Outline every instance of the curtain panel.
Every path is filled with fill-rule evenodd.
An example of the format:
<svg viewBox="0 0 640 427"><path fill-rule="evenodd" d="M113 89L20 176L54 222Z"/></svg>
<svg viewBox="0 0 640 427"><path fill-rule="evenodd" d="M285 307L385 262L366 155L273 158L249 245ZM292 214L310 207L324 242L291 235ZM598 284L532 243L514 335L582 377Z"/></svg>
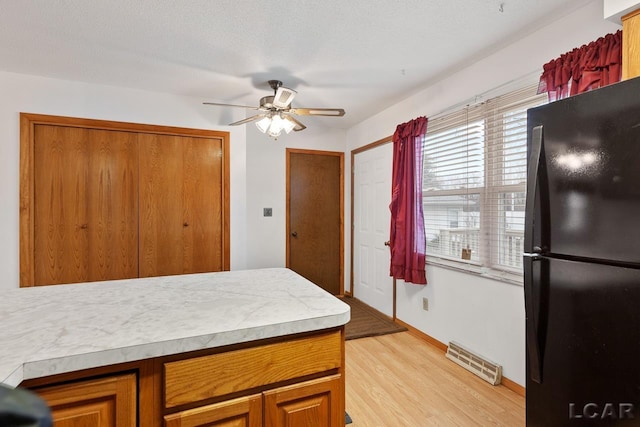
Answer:
<svg viewBox="0 0 640 427"><path fill-rule="evenodd" d="M423 143L427 128L427 117L419 117L409 122L398 125L393 136L393 161L392 184L390 242L391 256L390 275L396 279L400 279L417 284L426 284L425 261L426 240L425 236L422 199L423 149Z"/></svg>
<svg viewBox="0 0 640 427"><path fill-rule="evenodd" d="M566 53L544 65L538 88L538 94L547 92L550 102L611 84L621 80L622 60L622 31L620 30L615 33L604 36L595 41Z"/></svg>

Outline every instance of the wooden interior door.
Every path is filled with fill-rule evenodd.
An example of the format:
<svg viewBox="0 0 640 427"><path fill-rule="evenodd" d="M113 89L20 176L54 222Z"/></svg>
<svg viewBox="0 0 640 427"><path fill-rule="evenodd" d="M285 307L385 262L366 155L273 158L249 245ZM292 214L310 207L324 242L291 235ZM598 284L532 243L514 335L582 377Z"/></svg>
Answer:
<svg viewBox="0 0 640 427"><path fill-rule="evenodd" d="M35 141L33 150L34 166L34 285L42 285L128 278L138 277L138 244L137 227L138 205L137 178L138 168L137 145L134 133L50 125L35 125Z"/></svg>
<svg viewBox="0 0 640 427"><path fill-rule="evenodd" d="M224 241L223 206L220 202L223 192L223 169L222 142L218 139L151 134L139 134L140 153L140 277L216 271L224 270Z"/></svg>
<svg viewBox="0 0 640 427"><path fill-rule="evenodd" d="M287 149L287 267L298 273L334 295L342 294L343 285L343 153L310 151Z"/></svg>

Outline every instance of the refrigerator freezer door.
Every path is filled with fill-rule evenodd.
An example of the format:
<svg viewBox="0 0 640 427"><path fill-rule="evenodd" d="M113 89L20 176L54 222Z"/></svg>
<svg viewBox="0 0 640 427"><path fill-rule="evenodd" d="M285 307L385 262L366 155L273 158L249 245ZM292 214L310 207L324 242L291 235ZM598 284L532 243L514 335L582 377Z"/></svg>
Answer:
<svg viewBox="0 0 640 427"><path fill-rule="evenodd" d="M527 322L536 321L537 344L527 337L527 359L526 409L527 427L580 426L640 426L640 310L637 305L640 300L640 273L637 269L543 257L533 262L532 277L525 280L526 292L535 296L535 317L527 311ZM539 349L541 373L532 372L531 351ZM541 379L539 383L534 380L538 373Z"/></svg>
<svg viewBox="0 0 640 427"><path fill-rule="evenodd" d="M530 158L536 129L542 129L540 163L537 176L544 178L537 186L540 201L545 207L543 216L534 218L535 227L548 230L542 233L536 231L533 235L538 241L524 243L542 248L545 253L640 264L640 78L623 82L530 110L528 116Z"/></svg>

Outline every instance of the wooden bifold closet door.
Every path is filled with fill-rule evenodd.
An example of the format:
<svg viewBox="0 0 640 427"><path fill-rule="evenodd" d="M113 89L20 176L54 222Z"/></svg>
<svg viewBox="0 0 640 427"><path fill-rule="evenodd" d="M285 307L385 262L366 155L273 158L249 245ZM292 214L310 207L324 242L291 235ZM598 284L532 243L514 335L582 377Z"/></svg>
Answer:
<svg viewBox="0 0 640 427"><path fill-rule="evenodd" d="M137 173L138 153L135 134L60 126L41 125L35 127L34 164L34 185L36 192L34 203L34 259L35 281L38 285L138 277L138 241L137 230L138 212Z"/></svg>
<svg viewBox="0 0 640 427"><path fill-rule="evenodd" d="M21 206L20 241L21 287L225 270L229 270L229 234L228 133L221 132L27 114L21 115Z"/></svg>
<svg viewBox="0 0 640 427"><path fill-rule="evenodd" d="M219 202L223 193L222 180L222 165L219 160L222 149L221 140L149 134L141 134L139 142L141 151L145 153L140 160L140 277L214 271L222 270L222 207ZM201 214L208 211L208 215Z"/></svg>

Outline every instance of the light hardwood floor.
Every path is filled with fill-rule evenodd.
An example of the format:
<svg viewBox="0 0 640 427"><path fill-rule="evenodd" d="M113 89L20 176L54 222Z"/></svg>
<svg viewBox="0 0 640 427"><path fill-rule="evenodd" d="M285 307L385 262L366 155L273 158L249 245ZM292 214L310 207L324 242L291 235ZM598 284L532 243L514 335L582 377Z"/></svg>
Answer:
<svg viewBox="0 0 640 427"><path fill-rule="evenodd" d="M493 386L479 378L447 359L442 351L407 332L346 341L346 409L353 420L351 427L385 427L460 426L495 426L516 427L525 425L525 398L502 386Z"/></svg>

